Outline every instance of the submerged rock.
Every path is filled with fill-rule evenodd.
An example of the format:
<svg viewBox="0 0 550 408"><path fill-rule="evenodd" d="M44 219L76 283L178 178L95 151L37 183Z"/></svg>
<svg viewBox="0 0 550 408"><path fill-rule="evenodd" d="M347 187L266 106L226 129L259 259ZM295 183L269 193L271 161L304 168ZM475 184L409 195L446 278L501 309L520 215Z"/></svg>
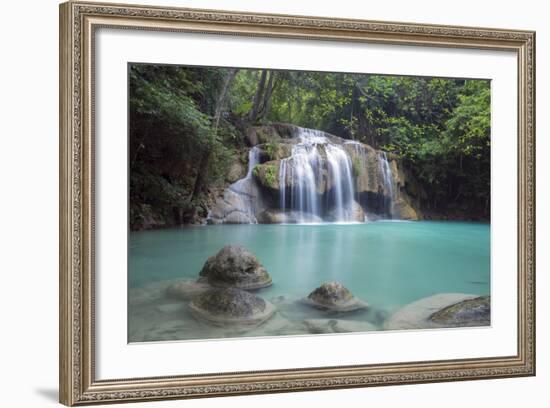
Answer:
<svg viewBox="0 0 550 408"><path fill-rule="evenodd" d="M326 282L309 294L307 298L303 299L304 303L319 309L332 312L346 312L368 308L367 304L354 296L348 289L338 282Z"/></svg>
<svg viewBox="0 0 550 408"><path fill-rule="evenodd" d="M208 258L201 271L200 276L206 279L209 284L216 287L233 287L248 290L254 290L272 285L272 279L266 270L252 253L243 247L236 245L228 245L223 248L215 255Z"/></svg>
<svg viewBox="0 0 550 408"><path fill-rule="evenodd" d="M490 324L490 312L489 297L484 301L478 300L480 296L456 293L442 293L418 300L400 309L391 316L385 323L384 328L389 330L402 329L420 329L454 327L482 326ZM486 316L485 320L479 318L481 316ZM474 310L479 307L478 311Z"/></svg>
<svg viewBox="0 0 550 408"><path fill-rule="evenodd" d="M481 326L485 326L490 325L490 315L491 311L490 300L490 296L484 296L471 299L465 300L444 308L436 312L429 317L429 320L435 323L448 327L458 327Z"/></svg>
<svg viewBox="0 0 550 408"><path fill-rule="evenodd" d="M166 289L166 293L169 297L177 299L185 300L189 300L197 295L205 292L211 288L209 284L205 282L194 280L183 280L170 284Z"/></svg>
<svg viewBox="0 0 550 408"><path fill-rule="evenodd" d="M215 325L257 325L262 323L269 319L275 311L275 307L270 303L261 298L243 290L235 288L226 288L224 289L213 289L199 295L192 300L189 305L192 314L196 317Z"/></svg>
<svg viewBox="0 0 550 408"><path fill-rule="evenodd" d="M374 331L378 329L372 324L368 322L334 319L307 319L303 322L309 333L314 334L346 333L356 332Z"/></svg>

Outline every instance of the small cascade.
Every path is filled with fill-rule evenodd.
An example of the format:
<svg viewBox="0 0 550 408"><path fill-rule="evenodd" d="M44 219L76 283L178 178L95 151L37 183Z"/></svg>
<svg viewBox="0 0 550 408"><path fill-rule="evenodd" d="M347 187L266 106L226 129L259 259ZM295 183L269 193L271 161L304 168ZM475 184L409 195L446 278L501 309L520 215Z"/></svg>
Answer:
<svg viewBox="0 0 550 408"><path fill-rule="evenodd" d="M260 161L260 151L256 146L249 150L248 159L248 166L246 176L232 184L228 187L224 194L224 201L231 204L233 211L226 216L226 222L237 223L248 223L257 224L256 214L256 210L260 202L261 198L258 188L253 179L252 173L254 168Z"/></svg>
<svg viewBox="0 0 550 408"><path fill-rule="evenodd" d="M338 222L344 222L351 221L354 196L354 183L351 158L342 146L331 142L324 132L310 129L298 128L296 136L299 142L292 147L291 157L281 160L279 171L279 185L281 186L280 207L283 211L290 210L298 213L302 220L319 217L323 219ZM328 193L326 200L322 200L323 192L323 185Z"/></svg>
<svg viewBox="0 0 550 408"><path fill-rule="evenodd" d="M360 176L362 172L367 172L368 164L369 157L368 150L363 144L355 141L346 141L344 145L352 148L354 160L353 166L355 183L355 198L356 202L360 204L364 208L368 208L368 202L367 195L361 196L360 191L363 186L359 185L360 181ZM364 219L365 222L369 221L367 214L365 212Z"/></svg>
<svg viewBox="0 0 550 408"><path fill-rule="evenodd" d="M380 170L382 178L386 192L385 198L385 206L387 209L389 217L392 218L393 214L394 192L393 180L393 176L390 165L388 161L386 152L381 151L379 160Z"/></svg>

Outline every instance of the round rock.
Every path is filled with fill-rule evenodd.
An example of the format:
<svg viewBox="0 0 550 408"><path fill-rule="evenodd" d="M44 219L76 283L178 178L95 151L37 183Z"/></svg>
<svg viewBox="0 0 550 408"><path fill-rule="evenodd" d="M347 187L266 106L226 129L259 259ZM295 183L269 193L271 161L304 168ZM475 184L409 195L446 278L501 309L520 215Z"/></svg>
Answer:
<svg viewBox="0 0 550 408"><path fill-rule="evenodd" d="M212 289L199 295L192 300L189 305L191 311L194 316L200 319L219 326L234 325L258 325L269 319L275 313L275 307L270 303L261 298L243 290L235 288L226 288L222 289Z"/></svg>
<svg viewBox="0 0 550 408"><path fill-rule="evenodd" d="M272 279L266 270L252 253L243 247L236 245L228 245L223 248L215 255L208 258L201 271L200 276L206 279L210 285L221 288L232 287L248 290L254 290L272 285Z"/></svg>
<svg viewBox="0 0 550 408"><path fill-rule="evenodd" d="M303 300L306 304L322 310L333 312L348 312L367 308L368 304L355 297L345 286L338 282L325 282L308 295L308 297Z"/></svg>
<svg viewBox="0 0 550 408"><path fill-rule="evenodd" d="M477 324L472 320L466 319L467 315L464 311L478 303L479 296L475 295L458 293L441 293L418 300L407 305L396 311L384 324L384 330L422 329L464 326L480 326L485 324ZM461 324L451 323L451 316L455 316L461 314ZM490 314L490 309L485 312ZM458 311L463 309L463 313Z"/></svg>
<svg viewBox="0 0 550 408"><path fill-rule="evenodd" d="M429 318L430 321L448 327L489 326L490 322L491 307L490 302L490 296L483 296L472 299L467 299L444 308L432 314Z"/></svg>

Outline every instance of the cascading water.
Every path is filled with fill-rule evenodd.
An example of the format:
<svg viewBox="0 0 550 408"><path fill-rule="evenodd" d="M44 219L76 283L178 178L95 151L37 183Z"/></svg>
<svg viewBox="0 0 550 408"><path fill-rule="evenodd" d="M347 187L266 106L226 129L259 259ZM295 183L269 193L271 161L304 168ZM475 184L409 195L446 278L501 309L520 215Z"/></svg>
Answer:
<svg viewBox="0 0 550 408"><path fill-rule="evenodd" d="M363 172L367 171L369 155L368 156L368 151L363 144L355 141L346 141L345 144L346 146L350 146L353 151L354 161L354 169L358 173L354 175L357 184L359 183L358 176ZM357 188L355 190L355 200L364 208L368 208L367 196L365 194L362 198L360 195L361 186L357 185ZM369 220L366 213L364 216L364 222Z"/></svg>
<svg viewBox="0 0 550 408"><path fill-rule="evenodd" d="M381 151L380 154L380 158L379 162L380 166L380 170L385 189L387 194L383 197L387 197L387 208L390 219L393 215L394 192L393 183L393 177L390 165L388 161L386 152Z"/></svg>
<svg viewBox="0 0 550 408"><path fill-rule="evenodd" d="M368 221L367 212L374 219L399 216L400 212L395 210L396 186L391 165L386 154L362 143L347 140L316 130L292 126L287 134L271 146L265 143L252 148L249 152L248 169L245 177L230 185L216 202L209 214L207 223L288 223L359 222ZM288 157L279 158L283 154Z"/></svg>
<svg viewBox="0 0 550 408"><path fill-rule="evenodd" d="M313 217L336 222L353 221L352 214L355 193L351 158L343 147L332 142L323 132L310 129L298 128L295 137L299 140L292 148L291 157L281 160L279 171L279 183L281 187L280 206L283 211L289 210L299 213L299 222L303 222L307 218ZM326 185L326 201L322 200L323 195L321 189L322 185Z"/></svg>
<svg viewBox="0 0 550 408"><path fill-rule="evenodd" d="M231 213L225 215L225 222L238 223L246 223L257 224L256 211L260 203L261 198L257 186L254 182L252 174L254 168L260 161L260 151L257 147L253 147L249 152L248 157L248 164L247 173L245 177L230 185L225 192L223 199L226 203L230 203L232 209Z"/></svg>

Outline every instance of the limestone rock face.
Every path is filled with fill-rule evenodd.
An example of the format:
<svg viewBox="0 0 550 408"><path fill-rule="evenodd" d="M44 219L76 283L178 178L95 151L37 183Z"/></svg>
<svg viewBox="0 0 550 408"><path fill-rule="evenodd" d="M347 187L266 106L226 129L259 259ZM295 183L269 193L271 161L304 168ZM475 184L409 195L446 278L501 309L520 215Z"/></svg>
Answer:
<svg viewBox="0 0 550 408"><path fill-rule="evenodd" d="M316 308L327 311L336 312L348 312L369 307L366 303L358 299L344 286L338 282L325 282L308 295L304 302Z"/></svg>
<svg viewBox="0 0 550 408"><path fill-rule="evenodd" d="M260 150L260 156L261 162L265 162L275 160L279 160L290 157L292 153L292 149L293 145L296 141L288 140L277 142L270 142L258 145L258 149Z"/></svg>
<svg viewBox="0 0 550 408"><path fill-rule="evenodd" d="M228 245L223 248L216 254L208 258L201 271L200 276L206 279L209 284L216 287L233 287L248 290L252 290L270 286L272 282L270 275L253 254L242 246L234 245Z"/></svg>
<svg viewBox="0 0 550 408"><path fill-rule="evenodd" d="M429 317L429 320L435 323L448 327L458 327L481 326L485 326L490 325L490 317L491 311L490 300L490 296L484 296L471 299L465 300L446 307L436 312Z"/></svg>
<svg viewBox="0 0 550 408"><path fill-rule="evenodd" d="M275 307L270 303L261 298L243 290L235 288L226 288L222 289L213 289L199 295L192 300L189 305L191 311L194 316L215 325L232 325L236 324L249 325L257 325L263 323L272 316L275 311Z"/></svg>
<svg viewBox="0 0 550 408"><path fill-rule="evenodd" d="M223 223L234 224L248 224L256 222L255 216L251 212L249 203L254 202L259 208L262 204L261 194L254 184L246 183L241 191L236 189L240 186L233 185L225 191L223 197L218 198L211 207L209 217L206 221L210 224L219 224Z"/></svg>
<svg viewBox="0 0 550 408"><path fill-rule="evenodd" d="M346 217L349 221L356 222L365 222L365 213L361 205L354 200L351 204L351 208L346 211ZM335 211L332 211L329 215L328 220L333 222L336 218L337 220Z"/></svg>
<svg viewBox="0 0 550 408"><path fill-rule="evenodd" d="M393 212L393 217L397 219L406 220L417 220L422 219L418 211L405 199L401 196L394 202L392 210Z"/></svg>
<svg viewBox="0 0 550 408"><path fill-rule="evenodd" d="M244 178L246 174L246 166L239 160L235 160L230 166L226 176L226 181L230 183L233 183L240 179Z"/></svg>
<svg viewBox="0 0 550 408"><path fill-rule="evenodd" d="M292 138L297 130L296 126L290 124L280 123L273 123L269 125L257 126L250 127L246 131L246 137L250 146L255 146L260 144L279 141L282 139L288 139Z"/></svg>

